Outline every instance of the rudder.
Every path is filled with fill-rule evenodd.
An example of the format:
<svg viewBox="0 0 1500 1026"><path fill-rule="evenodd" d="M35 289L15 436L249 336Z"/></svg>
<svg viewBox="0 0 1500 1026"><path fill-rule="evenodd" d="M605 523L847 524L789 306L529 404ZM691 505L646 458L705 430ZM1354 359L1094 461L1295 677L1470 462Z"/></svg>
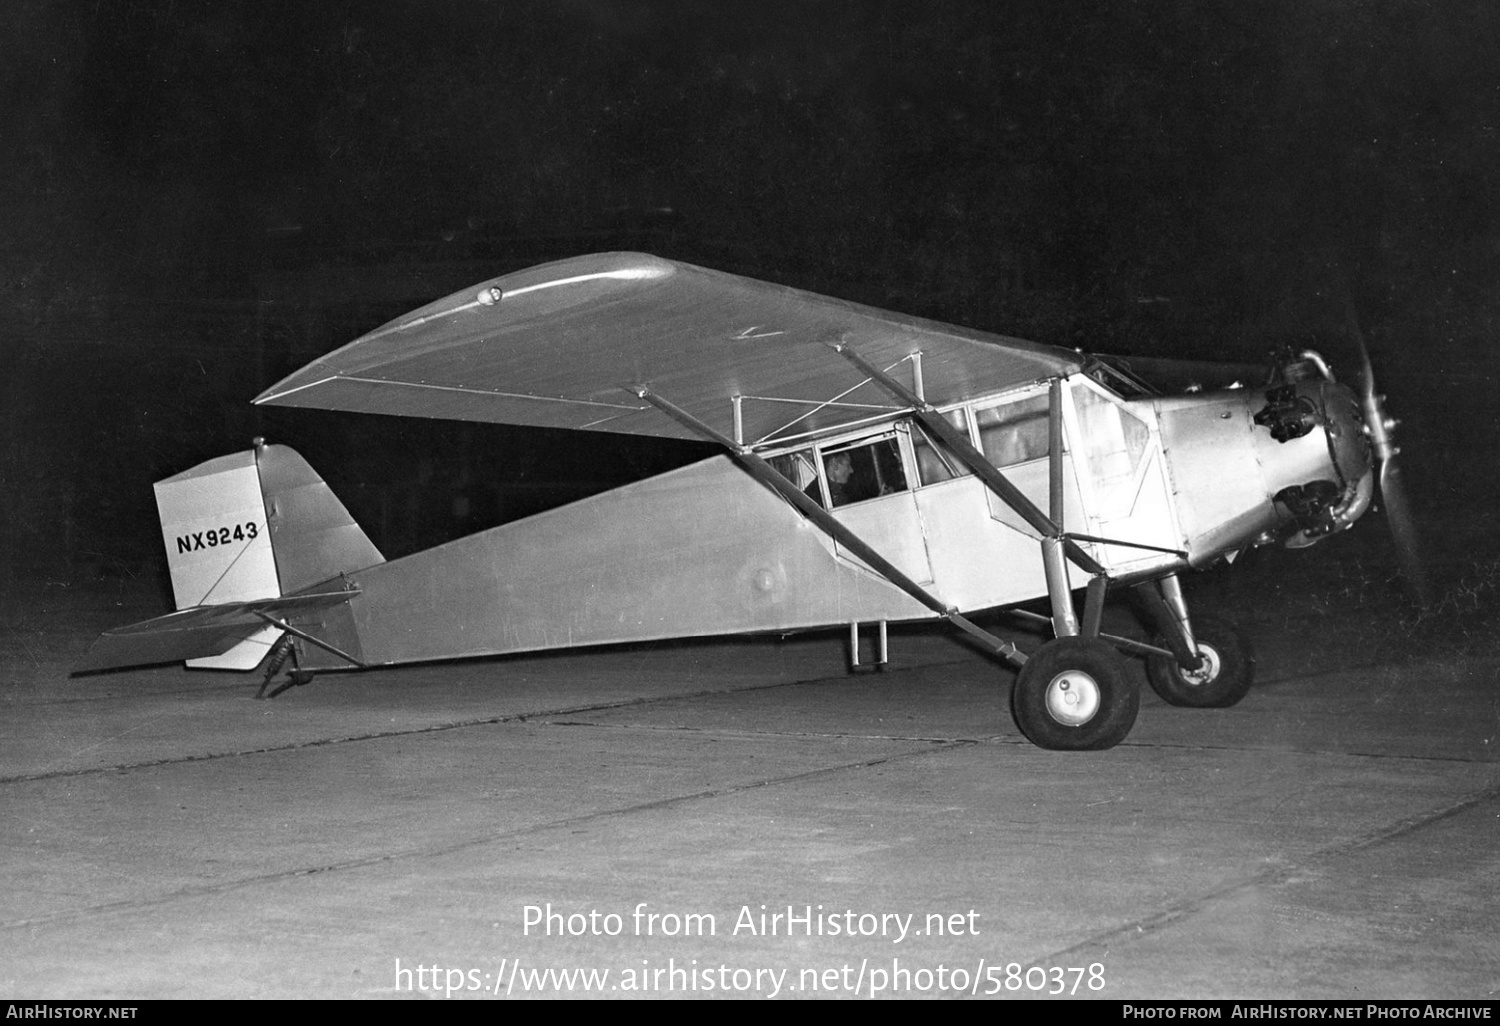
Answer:
<svg viewBox="0 0 1500 1026"><path fill-rule="evenodd" d="M267 445L257 438L255 454L282 595L289 595L344 573L362 570L386 561L324 481L297 452L286 446Z"/></svg>

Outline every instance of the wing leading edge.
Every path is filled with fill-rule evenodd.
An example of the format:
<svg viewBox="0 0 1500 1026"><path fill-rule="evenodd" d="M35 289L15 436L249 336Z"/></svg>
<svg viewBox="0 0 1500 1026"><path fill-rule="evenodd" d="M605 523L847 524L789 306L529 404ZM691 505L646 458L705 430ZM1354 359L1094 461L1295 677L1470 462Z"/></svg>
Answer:
<svg viewBox="0 0 1500 1026"><path fill-rule="evenodd" d="M916 369L900 366L917 352L926 398L941 405L1079 369L1078 357L1069 351L903 315L644 254L608 253L573 258L493 278L401 317L304 367L257 397L256 403L422 417L595 430L681 438L698 437L629 391L643 384L727 436L736 437L735 397L739 397L739 437L754 444L855 424L896 410L888 393L867 382L824 343L838 338L852 344L866 359L910 380Z"/></svg>

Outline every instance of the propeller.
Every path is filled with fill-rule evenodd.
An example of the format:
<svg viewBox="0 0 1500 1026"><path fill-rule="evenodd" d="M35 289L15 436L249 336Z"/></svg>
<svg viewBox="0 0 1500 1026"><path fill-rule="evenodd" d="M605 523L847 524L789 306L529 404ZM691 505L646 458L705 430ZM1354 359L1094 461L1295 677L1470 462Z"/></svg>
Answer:
<svg viewBox="0 0 1500 1026"><path fill-rule="evenodd" d="M1346 315L1350 331L1357 345L1362 365L1360 377L1359 400L1368 436L1378 468L1376 482L1393 539L1402 574L1419 605L1425 608L1430 604L1430 587L1421 555L1418 534L1408 498L1403 474L1396 460L1400 450L1394 443L1393 431L1399 422L1387 414L1384 405L1385 396L1377 391L1368 347L1351 299L1346 289L1345 294Z"/></svg>

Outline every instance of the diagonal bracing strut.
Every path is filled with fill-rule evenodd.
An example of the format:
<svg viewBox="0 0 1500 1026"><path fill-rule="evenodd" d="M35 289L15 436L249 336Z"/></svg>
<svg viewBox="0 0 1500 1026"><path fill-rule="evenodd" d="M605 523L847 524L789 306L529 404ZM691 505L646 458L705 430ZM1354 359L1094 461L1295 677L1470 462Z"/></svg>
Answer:
<svg viewBox="0 0 1500 1026"><path fill-rule="evenodd" d="M634 394L705 438L723 446L742 468L780 495L823 530L892 584L984 644L994 652L1017 666L1023 665L1027 658L1014 645L984 630L918 584L805 494L793 483L747 446L736 442L642 385L628 389Z"/></svg>
<svg viewBox="0 0 1500 1026"><path fill-rule="evenodd" d="M1063 492L1059 382L1054 380L1049 410L1050 462L1049 500L1052 507L1051 516L1044 512L978 451L967 437L941 416L934 406L858 354L849 344L841 340L825 343L910 408L914 417L1011 509L1041 536L1043 564L1052 608L1054 631L1059 636L1080 634L1080 624L1074 611L1066 565L1069 560L1098 580L1108 581L1103 566L1082 550L1061 526ZM1097 626L1105 587L1090 585L1083 623L1089 627Z"/></svg>

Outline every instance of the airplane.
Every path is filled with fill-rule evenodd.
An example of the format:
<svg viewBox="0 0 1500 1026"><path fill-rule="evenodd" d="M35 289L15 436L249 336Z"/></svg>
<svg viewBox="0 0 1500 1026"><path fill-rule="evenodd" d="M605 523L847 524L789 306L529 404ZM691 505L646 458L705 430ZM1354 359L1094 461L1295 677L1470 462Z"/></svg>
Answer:
<svg viewBox="0 0 1500 1026"><path fill-rule="evenodd" d="M1121 743L1136 721L1140 690L1123 653L1145 656L1149 684L1171 705L1222 708L1239 702L1253 685L1254 653L1232 622L1189 615L1180 576L1274 541L1301 548L1353 526L1394 464L1393 426L1367 366L1360 391L1336 381L1327 361L1310 349L1280 358L1257 384L1159 394L1117 360L925 320L641 253L598 253L492 278L379 327L264 390L255 404L575 429L716 442L721 455L398 559L386 560L315 471L292 449L255 439L253 449L203 463L155 485L177 612L102 634L79 671L178 661L194 667L266 671L260 694L290 661L277 693L319 672L672 638L848 629L852 665L873 630L873 665L888 661L888 624L943 619L1018 670L1010 706L1022 734L1045 750L1102 750ZM976 623L974 614L1046 599L1051 637L1029 653ZM1160 635L1149 643L1102 632L1107 592L1138 595Z"/></svg>

